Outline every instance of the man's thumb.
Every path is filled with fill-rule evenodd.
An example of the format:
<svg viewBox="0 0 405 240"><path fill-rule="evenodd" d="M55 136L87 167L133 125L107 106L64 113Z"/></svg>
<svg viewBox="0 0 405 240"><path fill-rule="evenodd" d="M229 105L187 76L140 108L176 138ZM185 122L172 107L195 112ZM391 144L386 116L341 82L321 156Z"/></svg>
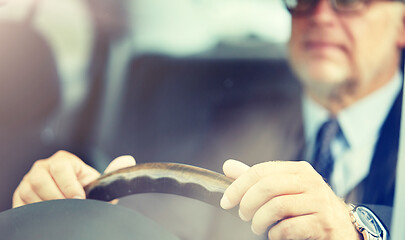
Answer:
<svg viewBox="0 0 405 240"><path fill-rule="evenodd" d="M239 161L231 159L228 160L223 163L223 170L226 176L235 179L237 178L244 173L250 168L249 166Z"/></svg>
<svg viewBox="0 0 405 240"><path fill-rule="evenodd" d="M126 155L115 158L109 165L108 165L104 172L104 173L108 173L116 170L128 167L134 166L136 163L135 159L131 156L129 155Z"/></svg>

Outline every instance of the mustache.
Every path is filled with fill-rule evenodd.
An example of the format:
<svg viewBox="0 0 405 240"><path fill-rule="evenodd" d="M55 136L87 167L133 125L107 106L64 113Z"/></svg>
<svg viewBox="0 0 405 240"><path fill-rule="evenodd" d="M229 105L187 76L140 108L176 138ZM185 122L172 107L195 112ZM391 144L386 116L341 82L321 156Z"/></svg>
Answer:
<svg viewBox="0 0 405 240"><path fill-rule="evenodd" d="M300 38L301 38L301 43L305 45L305 44L318 43L333 45L339 47L343 49L347 50L351 49L348 47L350 46L346 40L339 36L334 32L329 31L325 31L313 30L314 31L309 31L302 34Z"/></svg>
<svg viewBox="0 0 405 240"><path fill-rule="evenodd" d="M301 37L303 41L315 41L336 43L340 43L343 44L343 41L338 38L334 33L327 31L314 31L310 32L305 32Z"/></svg>
<svg viewBox="0 0 405 240"><path fill-rule="evenodd" d="M334 27L322 25L317 26L311 25L310 26L306 26L305 29L301 29L301 31L296 32L300 35L299 38L304 41L320 41L325 42L338 43L346 45L348 44L348 40L346 34L343 32L341 32L345 30L337 29Z"/></svg>

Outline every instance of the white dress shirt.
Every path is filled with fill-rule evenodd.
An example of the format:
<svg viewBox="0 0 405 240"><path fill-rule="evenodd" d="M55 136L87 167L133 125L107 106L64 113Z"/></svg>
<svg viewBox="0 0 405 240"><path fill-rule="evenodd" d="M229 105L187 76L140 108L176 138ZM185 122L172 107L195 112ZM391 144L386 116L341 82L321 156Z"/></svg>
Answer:
<svg viewBox="0 0 405 240"><path fill-rule="evenodd" d="M338 121L343 134L336 137L331 144L331 150L335 162L330 184L335 193L340 197L344 197L368 175L376 143L378 139L380 130L393 104L401 89L401 82L400 73L397 73L391 81L381 88L371 94L339 112L337 116ZM329 112L322 106L313 100L308 96L304 96L302 101L303 107L304 132L307 149L305 155L306 159L311 160L314 153L314 149L317 133L322 124L329 119Z"/></svg>

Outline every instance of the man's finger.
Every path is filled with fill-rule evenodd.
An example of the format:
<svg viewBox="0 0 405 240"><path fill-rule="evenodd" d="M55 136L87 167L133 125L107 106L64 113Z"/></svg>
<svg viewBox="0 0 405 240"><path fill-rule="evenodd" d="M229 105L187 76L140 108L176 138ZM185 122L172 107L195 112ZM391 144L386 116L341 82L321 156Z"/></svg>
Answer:
<svg viewBox="0 0 405 240"><path fill-rule="evenodd" d="M18 190L17 192L16 190L16 194L20 200L26 204L28 204L42 201L42 200L33 190L31 186L31 185L26 182L23 182L19 185Z"/></svg>
<svg viewBox="0 0 405 240"><path fill-rule="evenodd" d="M310 174L315 174L321 178L320 175L315 172L310 164L306 162L302 161L298 162L290 161L271 161L269 162L261 163L254 166L250 168L233 182L228 188L225 192L223 197L221 200L221 207L225 209L229 209L239 204L242 198L247 191L262 178L269 175L278 174L303 174L301 173Z"/></svg>
<svg viewBox="0 0 405 240"><path fill-rule="evenodd" d="M303 179L301 175L295 174L275 174L264 177L260 180L249 189L248 190L243 197L240 203L240 215L243 220L248 221L252 218L254 214L260 207L273 198L281 195L285 195L300 194L306 191L307 187L313 185L308 178Z"/></svg>
<svg viewBox="0 0 405 240"><path fill-rule="evenodd" d="M98 178L101 174L98 171L91 167L87 165L83 165L80 172L77 176L77 178L80 183L83 187L87 185Z"/></svg>
<svg viewBox="0 0 405 240"><path fill-rule="evenodd" d="M250 167L247 165L239 161L231 159L228 160L223 163L223 171L225 175L231 178L235 179L237 178L246 172Z"/></svg>
<svg viewBox="0 0 405 240"><path fill-rule="evenodd" d="M32 190L43 200L65 199L63 198L65 198L61 191L59 189L54 180L51 176L48 170L44 168L37 168L30 171L30 172L26 179L31 186Z"/></svg>
<svg viewBox="0 0 405 240"><path fill-rule="evenodd" d="M289 218L313 214L317 212L318 203L316 198L312 195L308 194L295 194L293 195L285 195L276 197L269 201L257 210L253 217L252 222L252 229L255 233L260 234L264 233L268 227L272 226L278 222Z"/></svg>
<svg viewBox="0 0 405 240"><path fill-rule="evenodd" d="M281 221L270 229L268 233L268 238L272 240L295 239L325 239L328 237L322 235L323 233L321 225L317 220L316 216L312 215L304 215L302 216L294 217L286 219Z"/></svg>
<svg viewBox="0 0 405 240"><path fill-rule="evenodd" d="M134 158L132 156L128 155L124 155L116 158L111 162L105 170L104 173L112 172L116 170L128 167L135 166L136 162Z"/></svg>
<svg viewBox="0 0 405 240"><path fill-rule="evenodd" d="M85 194L83 188L85 186L99 177L100 173L82 161L80 158L73 154L62 150L54 154L50 159L52 159L49 166L49 170L57 185L66 198L76 198L85 199Z"/></svg>
<svg viewBox="0 0 405 240"><path fill-rule="evenodd" d="M28 204L24 202L20 197L18 192L15 192L13 196L13 200L12 207L14 208L22 206Z"/></svg>
<svg viewBox="0 0 405 240"><path fill-rule="evenodd" d="M237 178L226 190L222 198L220 203L221 207L225 209L229 209L234 207L239 203L246 192L252 186L263 177L264 177L263 172L263 167L264 163L260 163L248 169ZM238 164L240 163L232 162L226 167ZM242 168L240 166L235 168ZM228 170L227 168L223 170Z"/></svg>
<svg viewBox="0 0 405 240"><path fill-rule="evenodd" d="M66 198L76 198L85 199L85 193L83 187L79 181L76 173L74 167L69 161L64 161L55 161L49 166L49 171L51 175L59 189Z"/></svg>

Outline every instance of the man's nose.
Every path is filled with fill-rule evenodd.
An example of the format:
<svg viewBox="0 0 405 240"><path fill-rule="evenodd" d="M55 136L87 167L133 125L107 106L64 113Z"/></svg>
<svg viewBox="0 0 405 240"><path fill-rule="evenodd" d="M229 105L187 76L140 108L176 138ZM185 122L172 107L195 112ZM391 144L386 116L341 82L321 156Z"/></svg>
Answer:
<svg viewBox="0 0 405 240"><path fill-rule="evenodd" d="M337 16L335 15L337 14L335 10L333 8L332 4L330 0L319 0L318 2L311 13L311 18L318 21L327 21L332 19Z"/></svg>

